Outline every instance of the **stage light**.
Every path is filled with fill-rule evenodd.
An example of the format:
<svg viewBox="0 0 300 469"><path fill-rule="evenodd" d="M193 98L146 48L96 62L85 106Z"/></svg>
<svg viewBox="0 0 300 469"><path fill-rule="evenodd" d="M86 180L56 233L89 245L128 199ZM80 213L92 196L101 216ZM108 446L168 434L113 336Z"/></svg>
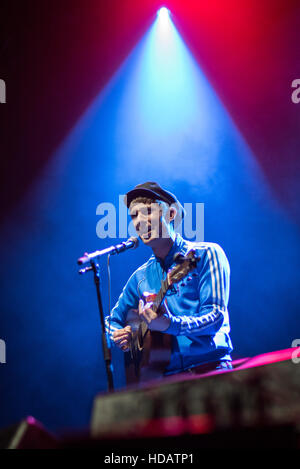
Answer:
<svg viewBox="0 0 300 469"><path fill-rule="evenodd" d="M172 23L170 15L170 10L165 7L161 7L157 12L157 18L156 27L158 34L160 37L159 39L160 41L168 39L169 35L171 32L172 27Z"/></svg>
<svg viewBox="0 0 300 469"><path fill-rule="evenodd" d="M161 21L167 21L169 20L170 12L166 7L161 7L158 11L157 13L158 17Z"/></svg>

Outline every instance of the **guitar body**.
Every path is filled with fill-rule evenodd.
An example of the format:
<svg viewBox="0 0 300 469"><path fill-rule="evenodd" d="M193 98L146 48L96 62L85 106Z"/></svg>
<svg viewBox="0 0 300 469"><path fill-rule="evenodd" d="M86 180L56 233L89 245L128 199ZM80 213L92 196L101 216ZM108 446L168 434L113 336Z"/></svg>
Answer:
<svg viewBox="0 0 300 469"><path fill-rule="evenodd" d="M155 331L151 331L148 329L142 340L141 347L137 350L134 351L134 355L130 352L125 352L125 366L126 384L134 384L143 382L162 377L166 368L170 361L172 346L172 336L170 335ZM130 310L127 318L126 325L130 325L133 332L133 336L138 333L138 329L137 325L140 321L137 317L138 315L136 310Z"/></svg>
<svg viewBox="0 0 300 469"><path fill-rule="evenodd" d="M148 326L140 317L137 309L132 309L128 312L126 324L131 326L132 332L130 351L125 353L125 371L127 384L143 382L163 376L165 369L170 362L172 347L172 336L161 332L156 332L149 330ZM197 258L193 249L187 255L175 255L174 259L177 265L168 272L166 279L161 281L161 288L157 294L144 293L143 297L144 303L151 302L151 308L158 316L163 314L162 302L169 288L173 285L180 282L188 274L194 270L200 258Z"/></svg>

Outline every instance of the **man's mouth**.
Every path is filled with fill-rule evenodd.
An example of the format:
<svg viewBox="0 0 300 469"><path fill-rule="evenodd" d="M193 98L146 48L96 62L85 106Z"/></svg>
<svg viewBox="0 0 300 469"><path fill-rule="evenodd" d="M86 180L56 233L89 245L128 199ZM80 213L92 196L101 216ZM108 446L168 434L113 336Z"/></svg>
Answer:
<svg viewBox="0 0 300 469"><path fill-rule="evenodd" d="M143 233L141 236L142 238L147 240L151 238L151 231L149 232Z"/></svg>
<svg viewBox="0 0 300 469"><path fill-rule="evenodd" d="M146 230L148 231L145 231L142 233L141 234L142 239L149 240L151 237L151 227L150 227Z"/></svg>

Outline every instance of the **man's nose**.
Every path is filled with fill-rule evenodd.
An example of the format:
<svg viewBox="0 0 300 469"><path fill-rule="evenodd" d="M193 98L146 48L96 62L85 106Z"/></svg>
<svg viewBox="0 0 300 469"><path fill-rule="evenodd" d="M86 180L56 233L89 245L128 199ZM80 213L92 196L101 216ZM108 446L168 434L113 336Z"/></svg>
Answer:
<svg viewBox="0 0 300 469"><path fill-rule="evenodd" d="M138 232L140 229L144 229L147 226L148 222L148 215L146 214L141 213L137 216L136 220L135 227Z"/></svg>

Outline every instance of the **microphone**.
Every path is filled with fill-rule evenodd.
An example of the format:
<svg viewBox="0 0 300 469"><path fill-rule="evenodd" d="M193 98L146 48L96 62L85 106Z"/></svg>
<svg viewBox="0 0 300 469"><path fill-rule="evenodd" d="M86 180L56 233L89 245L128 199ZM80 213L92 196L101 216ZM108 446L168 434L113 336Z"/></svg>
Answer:
<svg viewBox="0 0 300 469"><path fill-rule="evenodd" d="M138 238L134 237L130 237L127 241L121 243L113 247L114 248L110 255L112 255L121 253L129 249L135 249L138 247L139 243L139 242Z"/></svg>
<svg viewBox="0 0 300 469"><path fill-rule="evenodd" d="M139 246L139 242L138 238L134 237L130 237L127 241L121 243L114 246L111 246L102 250L93 252L91 253L86 253L76 261L80 265L82 265L89 262L95 258L101 256L105 254L109 254L113 255L121 253L129 249L135 249Z"/></svg>

